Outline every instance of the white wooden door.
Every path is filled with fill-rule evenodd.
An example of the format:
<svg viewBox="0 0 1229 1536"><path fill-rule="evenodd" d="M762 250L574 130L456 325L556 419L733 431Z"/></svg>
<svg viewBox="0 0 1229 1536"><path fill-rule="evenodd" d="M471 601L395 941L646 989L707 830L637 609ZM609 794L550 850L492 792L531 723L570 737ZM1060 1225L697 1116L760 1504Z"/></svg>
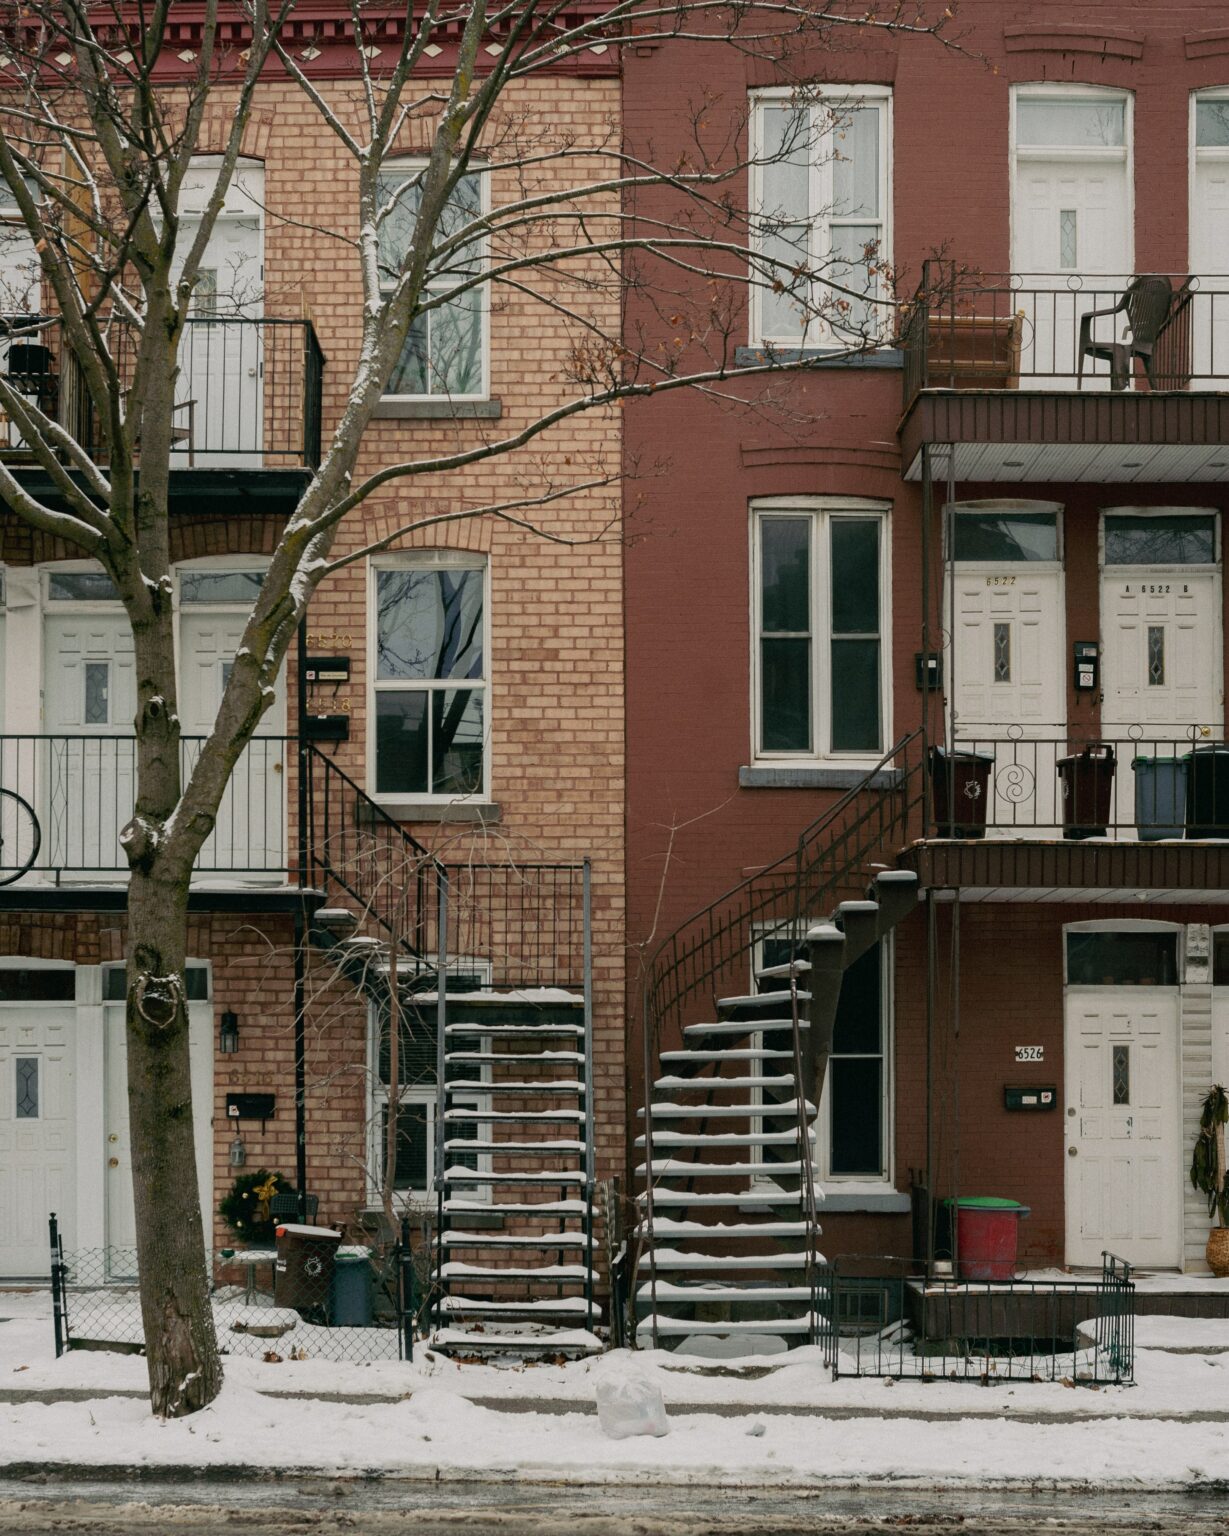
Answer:
<svg viewBox="0 0 1229 1536"><path fill-rule="evenodd" d="M1191 309L1193 388L1224 388L1213 381L1229 376L1229 150L1224 148L1196 150L1190 214L1190 271L1199 278Z"/></svg>
<svg viewBox="0 0 1229 1536"><path fill-rule="evenodd" d="M286 878L285 742L286 711L284 675L278 680L275 704L262 718L254 739L240 756L220 806L216 826L202 849L197 865L198 873L266 871L280 881ZM201 743L191 739L211 733L234 658L241 641L248 614L187 607L181 611L181 715L184 738L184 774L193 767Z"/></svg>
<svg viewBox="0 0 1229 1536"><path fill-rule="evenodd" d="M40 767L40 819L43 831L45 863L79 877L128 868L117 838L132 814L135 801L135 749L133 737L136 699L133 639L123 611L54 613L46 618L43 727L59 739L46 743L46 761Z"/></svg>
<svg viewBox="0 0 1229 1536"><path fill-rule="evenodd" d="M1066 1259L1070 1265L1098 1265L1106 1249L1133 1263L1165 1267L1180 1265L1182 1253L1183 1180L1180 1112L1179 993L1171 988L1120 987L1103 989L1069 988L1066 995Z"/></svg>
<svg viewBox="0 0 1229 1536"><path fill-rule="evenodd" d="M995 791L988 808L989 828L1008 832L1051 828L1056 820L1056 765L1066 712L1063 670L1064 592L1062 567L1044 562L981 566L959 561L954 574L955 618L949 690L953 716L950 737L953 745L995 756L992 783Z"/></svg>
<svg viewBox="0 0 1229 1536"><path fill-rule="evenodd" d="M1218 570L1194 568L1109 567L1103 570L1101 592L1103 643L1103 723L1109 736L1138 723L1143 729L1143 739L1176 740L1200 739L1202 728L1211 728L1210 740L1220 740L1223 717L1223 685L1221 655L1221 578Z"/></svg>
<svg viewBox="0 0 1229 1536"><path fill-rule="evenodd" d="M37 315L41 311L40 290L40 266L33 241L17 216L6 217L0 211L0 315L21 317ZM21 434L13 423L0 411L0 445L17 448L22 442ZM17 344L46 345L47 334L21 330L18 326ZM6 329L0 333L0 371L7 371L9 366L10 334ZM12 194L0 183L0 201L10 203ZM37 397L25 396L37 404Z"/></svg>
<svg viewBox="0 0 1229 1536"><path fill-rule="evenodd" d="M76 1111L74 1077L76 1009L72 1006L6 1004L0 1007L0 1277L46 1275L49 1258L47 1218L52 1211L59 1216L66 1247L72 1247L76 1196L75 1161Z"/></svg>

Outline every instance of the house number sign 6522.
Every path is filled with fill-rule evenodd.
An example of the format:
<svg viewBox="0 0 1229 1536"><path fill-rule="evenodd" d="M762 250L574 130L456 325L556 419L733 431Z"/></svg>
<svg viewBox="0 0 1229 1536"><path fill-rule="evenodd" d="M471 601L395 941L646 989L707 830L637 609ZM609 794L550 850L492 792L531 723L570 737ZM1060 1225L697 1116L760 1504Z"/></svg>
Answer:
<svg viewBox="0 0 1229 1536"><path fill-rule="evenodd" d="M1014 1048L1015 1062L1020 1063L1040 1062L1044 1060L1044 1047L1039 1045L1018 1045Z"/></svg>

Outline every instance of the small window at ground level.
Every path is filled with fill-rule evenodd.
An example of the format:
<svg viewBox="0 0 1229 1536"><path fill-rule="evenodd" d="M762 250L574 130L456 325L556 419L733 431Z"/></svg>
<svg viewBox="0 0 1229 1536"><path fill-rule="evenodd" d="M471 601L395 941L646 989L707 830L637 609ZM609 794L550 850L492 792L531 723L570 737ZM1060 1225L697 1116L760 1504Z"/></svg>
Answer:
<svg viewBox="0 0 1229 1536"><path fill-rule="evenodd" d="M1069 985L1108 986L1176 986L1178 982L1177 936L1175 932L1124 931L1077 932L1066 935L1067 957L1067 981Z"/></svg>
<svg viewBox="0 0 1229 1536"><path fill-rule="evenodd" d="M43 969L6 968L0 968L0 1002L34 1002L75 1001L75 970L71 968Z"/></svg>
<svg viewBox="0 0 1229 1536"><path fill-rule="evenodd" d="M1122 516L1107 515L1105 519L1105 541L1104 560L1107 565L1211 565L1216 560L1215 515L1187 516L1160 515Z"/></svg>

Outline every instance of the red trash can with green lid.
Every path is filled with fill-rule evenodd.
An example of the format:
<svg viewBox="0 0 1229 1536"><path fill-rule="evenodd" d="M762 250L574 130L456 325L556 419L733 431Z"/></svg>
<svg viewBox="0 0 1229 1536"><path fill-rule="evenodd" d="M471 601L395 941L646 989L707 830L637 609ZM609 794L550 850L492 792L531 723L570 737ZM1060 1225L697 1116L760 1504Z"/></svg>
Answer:
<svg viewBox="0 0 1229 1536"><path fill-rule="evenodd" d="M948 1206L956 1205L956 1254L960 1277L973 1280L1008 1280L1013 1278L1017 1265L1019 1219L1030 1215L1030 1208L1012 1199L987 1196L971 1196L947 1201Z"/></svg>

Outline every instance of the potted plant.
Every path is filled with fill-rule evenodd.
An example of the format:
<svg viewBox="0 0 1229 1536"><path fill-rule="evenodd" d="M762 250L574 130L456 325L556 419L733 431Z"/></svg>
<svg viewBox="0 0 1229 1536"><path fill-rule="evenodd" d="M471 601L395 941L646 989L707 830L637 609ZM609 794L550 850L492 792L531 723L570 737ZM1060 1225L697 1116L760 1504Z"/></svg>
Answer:
<svg viewBox="0 0 1229 1536"><path fill-rule="evenodd" d="M1229 1120L1229 1098L1223 1085L1217 1083L1209 1091L1203 1101L1199 1132L1195 1144L1190 1174L1193 1186L1208 1197L1209 1216L1216 1220L1209 1236L1206 1251L1208 1266L1216 1276L1229 1276L1229 1188L1226 1183L1226 1125Z"/></svg>

